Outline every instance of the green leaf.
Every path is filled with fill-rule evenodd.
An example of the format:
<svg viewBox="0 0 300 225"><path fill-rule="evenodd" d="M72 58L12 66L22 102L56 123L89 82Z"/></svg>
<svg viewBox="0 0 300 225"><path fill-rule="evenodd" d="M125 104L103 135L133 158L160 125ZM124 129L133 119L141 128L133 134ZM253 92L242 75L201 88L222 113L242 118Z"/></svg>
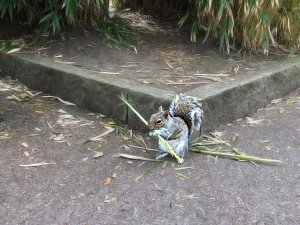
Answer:
<svg viewBox="0 0 300 225"><path fill-rule="evenodd" d="M40 23L41 24L42 23L50 20L54 13L52 12L51 12L47 14L40 20L39 24Z"/></svg>
<svg viewBox="0 0 300 225"><path fill-rule="evenodd" d="M296 100L289 98L288 100L287 98L286 105L290 105L295 103L296 101Z"/></svg>
<svg viewBox="0 0 300 225"><path fill-rule="evenodd" d="M178 23L179 27L180 28L186 21L190 15L190 12L187 12L179 21Z"/></svg>

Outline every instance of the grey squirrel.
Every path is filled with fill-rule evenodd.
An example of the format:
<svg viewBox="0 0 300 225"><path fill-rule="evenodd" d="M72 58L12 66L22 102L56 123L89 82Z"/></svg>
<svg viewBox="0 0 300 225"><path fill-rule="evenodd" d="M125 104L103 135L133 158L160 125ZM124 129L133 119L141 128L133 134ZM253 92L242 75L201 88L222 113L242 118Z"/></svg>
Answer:
<svg viewBox="0 0 300 225"><path fill-rule="evenodd" d="M169 110L164 111L160 105L158 112L151 115L149 122L149 127L151 131L149 132L149 136L153 137L157 137L159 135L165 139L170 144L177 155L183 158L188 151L189 147L188 145L189 141L189 137L194 130L199 130L201 126L203 116L202 103L195 97L183 95L181 94L172 101L170 105ZM158 140L158 147L160 151L156 158L158 160L159 160L165 157L169 154L165 146Z"/></svg>

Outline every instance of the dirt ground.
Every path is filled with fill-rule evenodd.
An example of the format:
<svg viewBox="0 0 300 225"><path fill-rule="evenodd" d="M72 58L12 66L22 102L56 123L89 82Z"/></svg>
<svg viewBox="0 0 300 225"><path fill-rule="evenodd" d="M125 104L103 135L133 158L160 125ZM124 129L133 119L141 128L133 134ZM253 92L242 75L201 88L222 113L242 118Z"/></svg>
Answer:
<svg viewBox="0 0 300 225"><path fill-rule="evenodd" d="M230 56L220 53L218 47L218 43L212 40L202 43L203 37L199 37L198 43L195 44L190 42L189 27L184 27L178 31L177 21L173 22L168 22L158 21L148 16L142 15L136 12L128 12L120 15L126 23L130 24L138 36L138 41L135 45L138 53L133 52L133 48L127 50L123 48L121 52L115 48L105 45L103 37L100 33L89 29L84 30L80 29L67 31L55 37L39 36L24 27L5 23L0 24L1 30L5 31L0 34L0 39L22 38L26 42L26 46L17 54L28 54L37 56L47 58L55 63L61 63L84 68L88 70L99 72L99 77L104 73L112 76L125 78L138 83L178 92L184 92L206 84L219 81L223 79L229 79L234 80L236 75L241 76L249 71L258 70L279 62L286 58L287 55L282 56L278 53L272 54L268 57L260 55L252 56L248 55L244 56L242 51L237 50L233 50Z"/></svg>
<svg viewBox="0 0 300 225"><path fill-rule="evenodd" d="M1 79L0 86L0 130L0 224L6 225L15 224L77 224L82 225L111 224L215 224L296 225L300 224L300 140L300 122L299 117L300 103L299 90L284 98L275 101L266 108L262 109L247 119L243 119L218 128L217 134L227 140L238 134L235 147L251 155L283 160L283 164L279 166L256 164L206 156L190 152L181 167L171 157L165 163L161 163L142 178L136 181L144 172L157 162L147 162L115 157L120 153L124 153L154 158L154 154L148 154L130 146L133 142L124 142L124 138L112 132L93 141L86 141L92 137L96 137L108 131L107 124L110 120L102 115L92 113L67 104L53 98L46 98L44 92L34 96L35 92L11 80ZM52 163L44 166L28 167L20 166L37 163ZM93 158L99 151L104 153L98 158ZM148 144L147 136L142 135ZM149 147L155 147L151 141Z"/></svg>

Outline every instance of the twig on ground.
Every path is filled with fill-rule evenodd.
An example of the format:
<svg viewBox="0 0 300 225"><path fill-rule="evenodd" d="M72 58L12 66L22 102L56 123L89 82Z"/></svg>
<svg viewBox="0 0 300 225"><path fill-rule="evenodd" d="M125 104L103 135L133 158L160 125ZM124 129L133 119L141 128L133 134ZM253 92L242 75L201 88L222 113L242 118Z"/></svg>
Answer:
<svg viewBox="0 0 300 225"><path fill-rule="evenodd" d="M134 160L138 160L149 161L155 161L155 162L158 160L152 159L151 159L139 156L132 155L128 154L120 153L118 155L121 157Z"/></svg>
<svg viewBox="0 0 300 225"><path fill-rule="evenodd" d="M210 82L184 82L186 83L182 82L183 83L179 82L167 82L164 84L171 85L190 85L203 84L207 84Z"/></svg>
<svg viewBox="0 0 300 225"><path fill-rule="evenodd" d="M53 162L51 163L41 162L43 163L26 164L28 165L21 164L18 166L23 167L35 167L49 165L53 165L57 164Z"/></svg>
<svg viewBox="0 0 300 225"><path fill-rule="evenodd" d="M133 145L128 145L131 147L132 147L145 150L150 151L158 152L160 150L150 148L137 146Z"/></svg>

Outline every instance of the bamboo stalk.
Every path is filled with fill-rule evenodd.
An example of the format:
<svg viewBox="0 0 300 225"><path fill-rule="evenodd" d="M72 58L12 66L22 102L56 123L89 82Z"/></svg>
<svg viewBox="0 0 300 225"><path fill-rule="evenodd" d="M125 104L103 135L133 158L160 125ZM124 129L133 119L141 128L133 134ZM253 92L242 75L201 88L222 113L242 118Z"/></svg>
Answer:
<svg viewBox="0 0 300 225"><path fill-rule="evenodd" d="M278 160L262 158L254 156L248 155L239 151L237 155L237 150L235 150L235 153L220 152L205 150L195 149L191 149L192 152L200 153L205 155L218 156L228 158L239 161L248 161L271 164L277 164L275 165L282 164L282 161Z"/></svg>
<svg viewBox="0 0 300 225"><path fill-rule="evenodd" d="M121 100L134 112L145 125L148 126L148 122L132 107L134 106L130 106L132 105L125 99L123 95L122 94Z"/></svg>
<svg viewBox="0 0 300 225"><path fill-rule="evenodd" d="M173 149L171 145L163 138L159 135L158 134L158 139L167 149L170 154L177 160L179 164L182 164L184 161L184 159L183 159L176 154Z"/></svg>

